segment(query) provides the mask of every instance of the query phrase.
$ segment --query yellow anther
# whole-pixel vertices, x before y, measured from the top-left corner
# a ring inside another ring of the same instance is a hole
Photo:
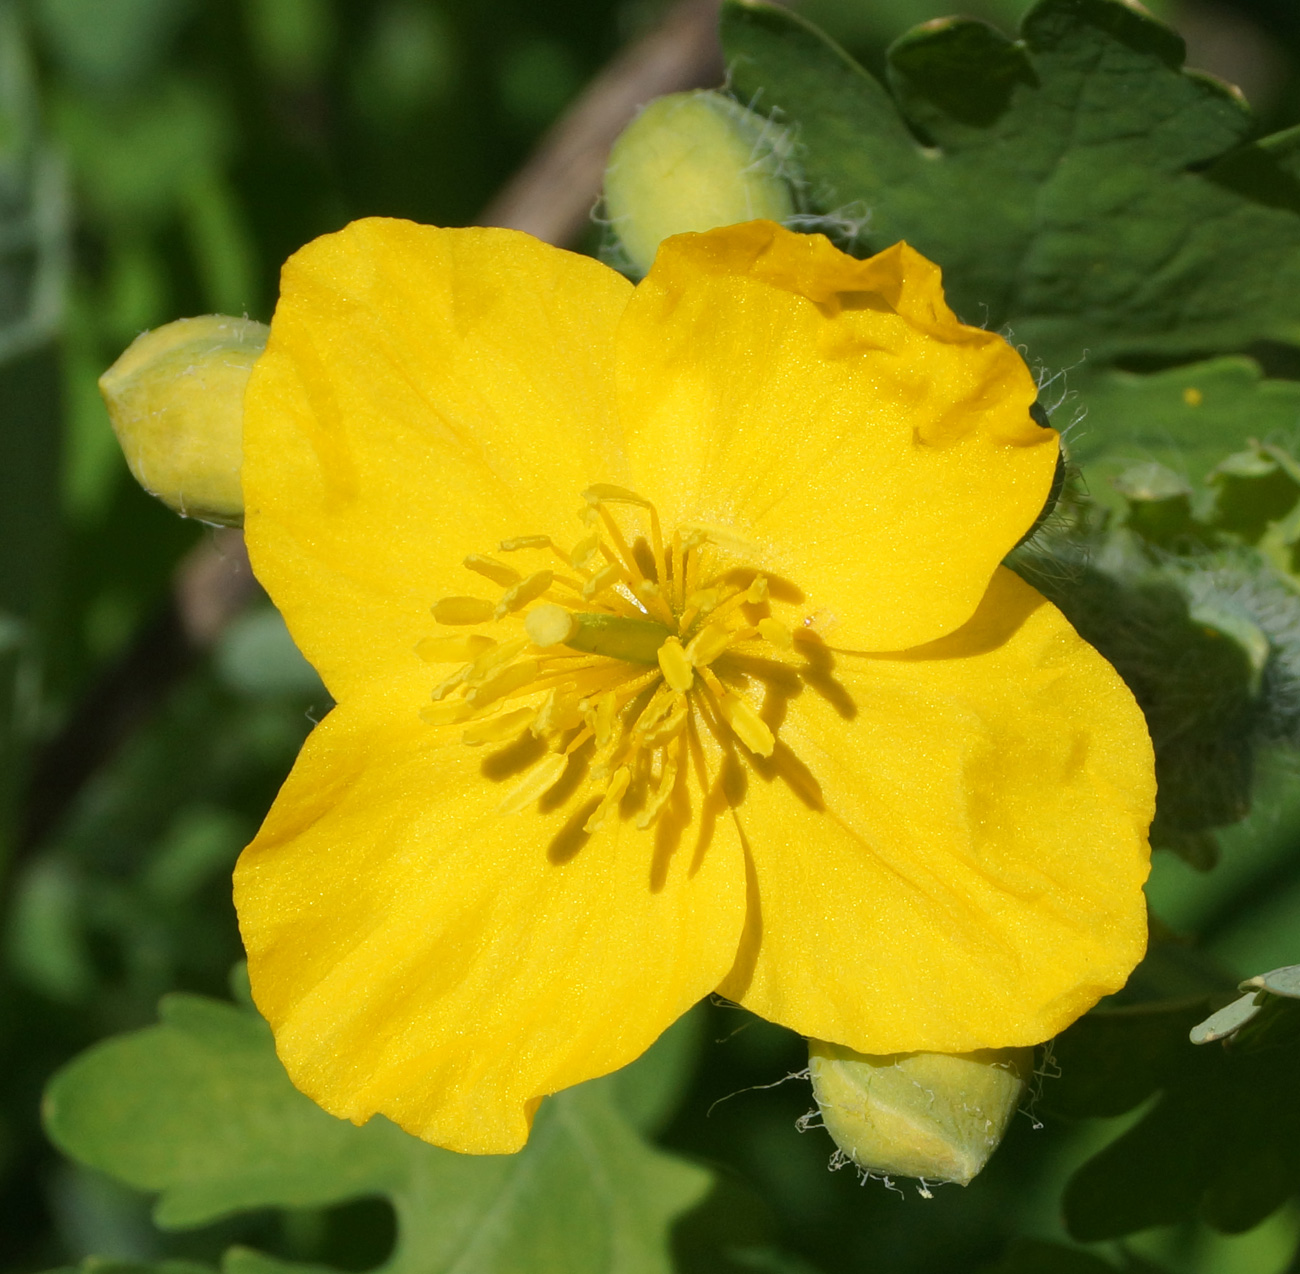
[[[503,587],[508,587],[518,583],[522,578],[520,573],[509,565],[489,556],[475,553],[467,556],[463,562],[464,566]]]
[[[767,600],[769,596],[769,589],[767,577],[757,575],[746,591],[745,598],[746,602],[752,604],[759,604]]]
[[[759,633],[764,640],[777,647],[788,650],[793,648],[793,636],[789,628],[776,619],[770,617],[759,620],[757,626]]]
[[[582,715],[572,683],[550,689],[543,702],[531,727],[533,734],[540,738],[560,733],[581,723]]]
[[[585,573],[599,550],[600,543],[599,534],[593,534],[580,541],[569,556],[569,561],[574,568]]]
[[[673,690],[684,693],[690,689],[693,683],[693,668],[678,638],[669,636],[659,647],[657,657],[659,665],[668,684]]]
[[[655,792],[637,818],[637,827],[642,830],[648,828],[656,820],[671,797],[677,777],[678,763],[676,755],[665,752],[663,756],[663,767]]]
[[[679,631],[687,632],[695,620],[700,614],[709,612],[716,607],[719,595],[716,590],[699,590],[692,593],[687,597],[685,607],[679,621]]]
[[[642,711],[633,726],[633,732],[640,735],[652,729],[671,712],[676,701],[683,698],[682,694],[665,684],[661,684]]]
[[[538,661],[529,659],[508,665],[476,685],[467,692],[466,699],[477,708],[482,708],[524,687],[537,677],[539,670]]]
[[[536,714],[533,708],[522,708],[508,712],[496,717],[474,723],[466,728],[462,735],[462,742],[471,746],[503,741],[517,735],[531,723]]]
[[[421,720],[430,725],[440,725],[455,724],[468,719],[473,713],[473,708],[462,699],[454,699],[430,704],[420,710],[419,715]]]
[[[495,618],[502,618],[507,614],[517,612],[549,590],[555,576],[551,570],[542,570],[527,577],[507,590],[494,610]]]
[[[474,682],[480,681],[494,670],[511,661],[528,646],[529,642],[527,638],[520,637],[488,649],[475,658],[468,672],[470,680]]]
[[[633,588],[633,592],[638,599],[651,605],[658,606],[662,596],[659,586],[654,581],[643,579],[636,582]]]
[[[584,825],[584,830],[589,833],[597,832],[616,809],[628,787],[631,776],[627,767],[623,766],[615,771],[599,805]]]
[[[494,616],[494,607],[491,603],[475,597],[445,597],[432,606],[432,612],[438,623],[449,625],[464,625],[489,622]]]
[[[689,710],[688,700],[684,694],[674,692],[667,702],[667,709],[651,722],[638,721],[637,734],[643,746],[652,749],[665,745],[678,735],[685,726]]]
[[[525,617],[525,628],[533,643],[540,647],[551,647],[565,642],[572,634],[575,624],[573,614],[559,605],[548,603],[535,608]]]
[[[550,536],[544,535],[531,535],[515,537],[501,541],[499,545],[500,550],[504,552],[511,552],[529,549],[546,549],[554,546]]]
[[[562,754],[550,753],[528,771],[518,785],[507,794],[498,807],[498,813],[510,814],[519,812],[546,793],[562,776],[568,764],[568,757]]]
[[[594,734],[598,748],[604,749],[613,741],[617,718],[617,698],[614,691],[610,690],[601,695],[593,704],[588,702],[585,713],[586,719]]]
[[[423,638],[415,647],[415,652],[424,662],[435,663],[461,662],[474,659],[497,644],[493,639],[484,635],[471,634],[467,635]]]
[[[471,662],[449,676],[432,691],[432,698],[436,701],[444,699],[451,691],[463,684],[475,685],[484,681],[493,671],[514,659],[529,644],[527,638],[519,638],[498,646],[494,642]]]
[[[596,483],[581,493],[582,497],[589,505],[594,506],[602,502],[630,504],[638,507],[651,508],[650,502],[634,492],[612,484]]]
[[[443,700],[456,688],[467,682],[473,670],[473,664],[466,664],[439,683],[431,692],[431,699],[435,702]]]
[[[589,600],[620,580],[623,576],[623,568],[616,561],[607,564],[584,584],[582,591],[582,597]]]
[[[685,648],[685,657],[695,667],[706,667],[725,650],[733,635],[732,631],[718,624],[710,624],[698,633]]]
[[[763,757],[769,757],[774,750],[775,739],[770,729],[745,699],[728,691],[721,699],[719,705],[721,713],[735,733],[750,750]]]

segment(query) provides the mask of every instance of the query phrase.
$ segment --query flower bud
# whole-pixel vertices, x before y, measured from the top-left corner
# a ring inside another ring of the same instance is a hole
[[[605,176],[605,208],[613,229],[636,272],[643,274],[649,269],[661,240],[675,234],[700,231],[761,218],[782,222],[796,211],[791,185],[783,175],[791,169],[789,132],[714,91],[674,93],[651,102],[614,142]]]
[[[114,429],[132,473],[141,486],[181,515],[223,525],[240,525],[244,512],[241,485],[243,395],[251,369],[265,345],[269,328],[249,319],[213,315],[179,320],[139,336],[98,382]]]
[[[1001,1140],[1022,1097],[1033,1066],[1032,1048],[982,1050],[965,1054],[914,1053],[868,1056],[834,1044],[810,1039],[810,1071],[814,1095],[824,1124],[841,1151],[863,1170],[877,1175],[914,1177],[933,1182],[969,1183],[982,1169]]]

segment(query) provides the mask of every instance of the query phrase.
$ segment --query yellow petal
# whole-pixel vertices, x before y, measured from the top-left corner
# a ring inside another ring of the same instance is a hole
[[[903,649],[952,631],[972,615],[997,565],[1041,511],[1055,469],[1058,436],[1030,420],[1036,385],[1021,357],[998,335],[959,324],[943,302],[938,269],[902,243],[865,262],[846,257],[821,236],[798,235],[765,221],[667,240],[628,307],[618,335],[619,409],[639,490],[658,502],[664,524],[699,523],[728,527],[763,550],[763,564],[802,588],[823,632],[837,645],[872,650]]]
[[[261,831],[236,867],[235,892],[256,1004],[275,1029],[278,1052],[295,1083],[327,1110],[360,1123],[379,1112],[425,1140],[466,1153],[507,1153],[521,1147],[541,1096],[618,1068],[637,1057],[673,1020],[716,985],[733,961],[745,911],[744,869],[735,825],[722,810],[702,851],[696,824],[684,828],[669,809],[653,829],[638,831],[633,814],[612,813],[594,836],[581,832],[596,800],[579,798],[546,811],[546,802],[507,816],[497,808],[531,763],[532,739],[483,752],[460,744],[461,727],[394,723],[390,704],[377,699],[340,705],[313,733]],[[701,797],[688,793],[698,820]]]
[[[1145,948],[1146,916],[1141,887],[1149,868],[1146,833],[1154,806],[1153,756],[1141,712],[1115,673],[1040,595],[1008,571],[1000,569],[972,622],[947,638],[899,657],[828,656],[789,707],[772,760],[751,776],[737,812],[751,852],[751,909],[737,964],[719,989],[765,1017],[863,1053],[958,1052],[1031,1044],[1051,1037],[1124,981]]]
[[[429,607],[442,596],[469,594],[497,601],[500,590],[462,565],[467,555],[491,552],[504,537],[576,532],[576,496],[593,478],[621,472],[621,442],[612,414],[613,332],[632,286],[603,265],[504,229],[444,230],[373,218],[312,242],[287,262],[267,350],[253,372],[245,403],[243,474],[248,544],[258,576],[284,612],[296,640],[337,697],[379,675],[404,668],[430,627]],[[511,562],[524,575],[555,563],[546,553],[524,552]]]

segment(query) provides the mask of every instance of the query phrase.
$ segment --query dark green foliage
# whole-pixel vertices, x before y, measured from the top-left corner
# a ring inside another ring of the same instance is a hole
[[[546,1103],[529,1150],[515,1160],[458,1159],[375,1121],[361,1130],[326,1117],[288,1086],[252,1013],[214,1000],[238,951],[227,873],[326,698],[269,611],[247,616],[50,822],[9,882],[6,975],[1,983],[0,1266],[120,1274],[293,1274],[329,1269],[596,1270],[1053,1274],[1220,1274],[1224,1266],[1140,1258],[1127,1239],[1152,1224],[1244,1231],[1297,1192],[1296,1010],[1272,997],[1230,1042],[1193,1047],[1187,1035],[1239,980],[1155,922],[1153,948],[1124,991],[1061,1037],[1035,1109],[1046,1129],[1022,1118],[978,1181],[923,1202],[827,1169],[832,1143],[793,1124],[810,1106],[802,1041],[723,1005],[706,1005],[629,1070]],[[1194,928],[1250,925],[1299,884],[1295,804],[1259,802],[1254,776],[1266,746],[1300,744],[1300,474],[1291,458],[1300,430],[1300,138],[1266,137],[1242,103],[1217,83],[1183,71],[1180,38],[1115,0],[1049,0],[1033,8],[1018,42],[970,18],[931,23],[884,48],[855,43],[888,89],[790,11],[730,3],[723,28],[736,95],[797,125],[812,211],[840,219],[862,253],[904,237],[940,262],[956,309],[1024,345],[1092,500],[1081,513],[1075,486],[1019,558],[1122,672],[1146,709],[1160,758],[1158,842],[1206,869],[1235,821]],[[61,340],[1,364],[0,672],[23,713],[2,713],[4,782],[150,618],[194,532],[126,484],[92,382],[138,330],[181,314],[222,307],[268,317],[280,261],[307,239],[371,212],[451,224],[470,221],[556,111],[615,47],[630,9],[595,0],[527,6],[514,0],[239,0],[0,0],[0,31],[33,76],[0,80],[0,111],[23,127],[0,135],[0,212],[8,225],[35,215],[41,252],[3,258],[0,325],[30,314],[33,280],[70,247],[53,185],[32,180],[55,146],[66,156],[79,236]],[[939,17],[941,3],[872,3],[872,22]],[[46,1117],[67,1161],[41,1142],[35,1123],[40,1086],[59,1067]],[[1233,854],[1269,842],[1267,864],[1250,877]],[[1018,17],[1018,0],[987,1],[975,10]],[[1278,127],[1297,122],[1283,95]]]
[[[1287,134],[1253,144],[1251,113],[1220,82],[1180,71],[1184,43],[1171,29],[1114,0],[1043,0],[1024,18],[1018,43],[969,18],[933,23],[901,37],[889,52],[889,93],[816,32],[781,8],[733,0],[724,9],[723,32],[737,96],[780,111],[799,127],[813,199],[824,210],[858,203],[868,218],[860,242],[872,251],[904,238],[943,267],[949,299],[966,320],[1009,330],[1044,365],[1104,367],[1140,355],[1167,357],[1243,347],[1256,340],[1295,341],[1300,333],[1300,188],[1292,169],[1300,135]]]
[[[293,1088],[275,1056],[269,1030],[254,1012],[198,997],[178,995],[163,1000],[161,1025],[99,1044],[56,1075],[46,1094],[45,1123],[55,1143],[72,1156],[139,1189],[162,1192],[153,1215],[166,1228],[193,1226],[258,1206],[320,1206],[373,1194],[391,1199],[399,1228],[387,1269],[434,1271],[556,1270],[558,1274],[649,1274],[670,1269],[665,1249],[669,1223],[706,1194],[709,1174],[646,1146],[614,1104],[621,1092],[640,1118],[656,1121],[664,1096],[661,1053],[678,1047],[671,1037],[616,1083],[590,1084],[546,1102],[526,1150],[515,1156],[461,1156],[423,1144],[379,1117],[360,1129],[326,1114]],[[221,1264],[227,1274],[308,1268],[232,1248]],[[650,1076],[650,1092],[637,1092],[641,1074]]]
[[[1250,810],[1258,749],[1268,743],[1300,744],[1300,583],[1293,546],[1300,531],[1300,466],[1279,446],[1257,444],[1221,460],[1198,485],[1153,460],[1125,469],[1114,480],[1122,512],[1080,502],[1075,492],[1055,527],[1017,553],[1013,563],[1065,612],[1077,630],[1117,668],[1144,710],[1156,752],[1158,806],[1152,843],[1173,849],[1198,867],[1212,866],[1216,856],[1208,831],[1241,820]]]
[[[1255,1043],[1190,1045],[1188,1032],[1205,1015],[1205,1001],[1096,1012],[1078,1022],[1054,1046],[1061,1079],[1046,1090],[1045,1102],[1052,1112],[1074,1116],[1115,1116],[1158,1094],[1141,1120],[1075,1173],[1063,1197],[1070,1233],[1086,1242],[1200,1217],[1219,1229],[1234,1234],[1254,1227],[1300,1189],[1300,1108],[1289,1096],[1300,1082],[1300,1003],[1278,1002],[1286,1022]]]

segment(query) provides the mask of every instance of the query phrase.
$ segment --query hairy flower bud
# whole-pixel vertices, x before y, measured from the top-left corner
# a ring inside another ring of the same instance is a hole
[[[868,1056],[834,1044],[810,1039],[810,1071],[814,1093],[824,1124],[841,1151],[865,1172],[966,1185],[980,1172],[1000,1142],[1024,1092],[1032,1067],[1032,1048],[992,1049],[963,1054],[915,1053]]]
[[[794,195],[785,175],[789,171],[791,143],[787,131],[714,91],[676,93],[652,101],[615,141],[605,176],[605,207],[614,231],[637,273],[648,271],[661,240],[675,234],[700,231],[761,218],[781,222],[795,213]]]
[[[179,320],[139,336],[98,382],[131,473],[143,487],[181,515],[223,525],[240,525],[243,515],[241,482],[243,395],[252,366],[265,346],[269,328],[250,319],[213,315]]]

